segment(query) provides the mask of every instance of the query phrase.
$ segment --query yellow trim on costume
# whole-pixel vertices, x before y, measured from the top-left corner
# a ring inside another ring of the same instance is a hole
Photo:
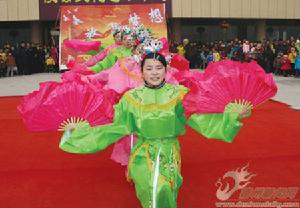
[[[149,154],[149,144],[143,144],[135,150],[130,157],[128,164],[128,170],[130,170],[130,168],[138,152],[141,148],[145,148],[146,157],[147,165],[147,166],[150,172],[152,169],[151,160]],[[131,181],[131,179],[130,175],[127,175],[127,181]]]
[[[174,143],[173,148],[173,149],[175,156],[176,161],[178,161],[178,172],[181,173],[181,160],[177,149]]]
[[[146,155],[146,157],[148,169],[150,172],[152,168],[151,160],[149,154],[149,144],[146,144],[145,147]]]
[[[130,157],[128,164],[128,168],[129,170],[132,163],[135,158],[138,151],[140,149],[144,146],[144,144],[142,145],[135,150]]]
[[[132,105],[138,108],[142,108],[143,111],[147,111],[162,110],[170,109],[170,108],[175,106],[178,102],[178,101],[182,100],[184,96],[187,92],[185,88],[181,88],[177,96],[173,99],[166,103],[162,104],[143,104],[138,101],[132,97],[129,93],[124,94],[125,99]]]
[[[82,54],[84,55],[77,55],[77,58],[83,59],[84,61],[88,61],[92,56],[87,54]]]

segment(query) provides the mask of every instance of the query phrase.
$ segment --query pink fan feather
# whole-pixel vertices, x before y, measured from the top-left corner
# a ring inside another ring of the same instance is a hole
[[[263,69],[263,68],[258,65],[255,61],[251,61],[250,63],[245,62],[245,63],[229,60],[223,60],[219,62],[213,62],[207,66],[205,70],[205,74],[204,74],[206,79],[214,77],[215,75],[220,76],[218,75],[226,76],[235,75],[238,73],[247,73],[254,74],[257,76],[263,77],[267,77],[267,75]]]
[[[102,90],[96,89],[93,85],[78,81],[60,83],[48,94],[47,99],[40,101],[38,105],[32,110],[24,114],[23,110],[30,102],[34,102],[31,97],[24,98],[24,100],[18,108],[28,129],[32,131],[50,131],[65,130],[68,125],[83,122],[87,122],[92,126],[109,123],[112,121],[113,115],[113,105],[115,101],[110,97],[114,96],[109,92]],[[38,93],[41,92],[49,91],[48,85],[42,85]]]
[[[38,91],[34,91],[23,97],[21,103],[17,108],[20,113],[25,120],[32,115],[32,112],[48,98],[49,94],[58,86],[58,82],[51,82],[53,81],[49,82],[40,83],[40,87]]]
[[[162,46],[163,46],[160,50],[159,52],[161,53],[164,52],[168,52],[169,50],[169,44],[167,38],[163,37],[164,38],[161,38],[158,40],[162,42]]]
[[[99,41],[86,41],[74,39],[70,40],[64,40],[63,44],[67,47],[73,49],[78,52],[82,52],[84,53],[93,50],[98,50],[101,44],[101,42]]]
[[[178,54],[174,54],[171,60],[170,66],[179,70],[189,70],[189,61],[183,57]]]
[[[271,75],[265,73],[263,69],[255,62],[247,63],[243,63],[227,60],[210,64],[204,74],[204,81],[197,83],[185,97],[183,102],[188,116],[194,113],[223,113],[228,103],[235,103],[238,105],[242,105],[246,108],[252,108],[264,102],[274,96],[277,91],[276,85]]]
[[[64,81],[68,81],[81,80],[81,77],[83,77],[87,75],[92,75],[96,73],[91,70],[89,70],[85,64],[82,64],[78,63],[74,60],[70,60],[67,64],[67,66],[70,70],[65,72],[61,75],[61,79]],[[104,86],[102,85],[102,83],[100,87]]]
[[[70,71],[74,71],[73,72],[85,75],[88,75],[95,74],[95,72],[87,68],[87,65],[84,63],[78,63],[74,60],[70,60],[69,62],[68,60],[67,66],[69,70],[70,68]]]
[[[190,88],[190,89],[194,87],[193,85],[199,85],[200,82],[201,84],[204,79],[204,73],[198,70],[186,70],[182,71],[178,70],[177,73],[174,74],[175,79],[179,82],[179,84],[183,85],[188,88]]]

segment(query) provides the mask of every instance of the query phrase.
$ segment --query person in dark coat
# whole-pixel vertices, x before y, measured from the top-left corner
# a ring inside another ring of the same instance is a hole
[[[26,55],[25,68],[24,74],[26,75],[30,75],[32,73],[33,65],[34,55],[33,50],[30,43],[26,43],[26,47],[25,52]]]
[[[19,47],[17,51],[17,65],[19,72],[20,76],[21,75],[25,74],[25,70],[27,62],[26,51],[25,42],[22,42]]]
[[[39,66],[39,62],[38,51],[36,45],[32,43],[31,45],[32,53],[32,70],[31,68],[32,73],[38,73],[40,70]]]
[[[190,68],[193,69],[195,68],[196,59],[197,55],[197,49],[196,44],[192,43],[189,43],[185,45],[185,49],[186,53],[185,56],[190,63]]]
[[[45,64],[44,65],[45,61],[45,52],[41,46],[39,44],[37,47],[37,59],[38,61],[37,66],[39,74],[40,72],[44,72]]]

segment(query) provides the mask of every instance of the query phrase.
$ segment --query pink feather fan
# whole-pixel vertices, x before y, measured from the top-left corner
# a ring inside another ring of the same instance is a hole
[[[94,50],[96,51],[99,50],[101,43],[100,41],[88,41],[73,39],[71,40],[64,40],[63,44],[67,47],[72,49],[78,52],[83,52],[83,53]]]
[[[54,89],[58,86],[58,82],[51,81],[48,82],[40,83],[40,86],[38,91],[34,91],[31,93],[30,93],[22,98],[21,103],[17,108],[23,118],[24,121],[29,120],[31,116],[35,109],[45,101]]]
[[[34,92],[35,98],[31,95],[25,96],[21,104],[18,108],[22,116],[24,122],[29,130],[34,131],[50,131],[65,130],[71,126],[75,127],[78,123],[87,122],[92,126],[109,123],[112,122],[113,114],[113,105],[115,101],[111,97],[113,96],[110,91],[96,89],[93,85],[76,80],[77,81],[69,82],[57,83],[55,87],[50,90],[51,85],[45,84],[41,85],[39,91]],[[42,93],[51,91],[47,96],[40,96]],[[30,108],[30,106],[35,106],[34,108]],[[38,95],[39,99],[36,98]]]
[[[209,64],[203,76],[204,77],[203,81],[200,81],[190,89],[190,92],[185,97],[183,102],[188,116],[194,113],[223,113],[226,107],[230,103],[235,103],[237,108],[241,106],[250,109],[264,102],[274,96],[278,90],[271,74],[266,74],[262,68],[255,62],[246,63],[236,62],[229,60],[222,61]]]

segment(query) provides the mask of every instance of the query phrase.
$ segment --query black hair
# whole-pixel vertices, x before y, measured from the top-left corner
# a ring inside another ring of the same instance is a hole
[[[121,38],[122,36],[122,35],[121,31],[117,31],[113,33],[113,37],[114,37],[118,34],[121,34]]]
[[[145,63],[146,60],[149,59],[155,59],[159,61],[160,61],[160,62],[165,68],[167,67],[167,63],[165,57],[159,53],[155,53],[151,52],[152,53],[148,53],[143,59],[141,63],[141,69],[143,72],[143,67]]]
[[[120,32],[121,34],[121,40],[123,40],[125,36],[130,35],[132,34],[123,33],[125,32]]]

